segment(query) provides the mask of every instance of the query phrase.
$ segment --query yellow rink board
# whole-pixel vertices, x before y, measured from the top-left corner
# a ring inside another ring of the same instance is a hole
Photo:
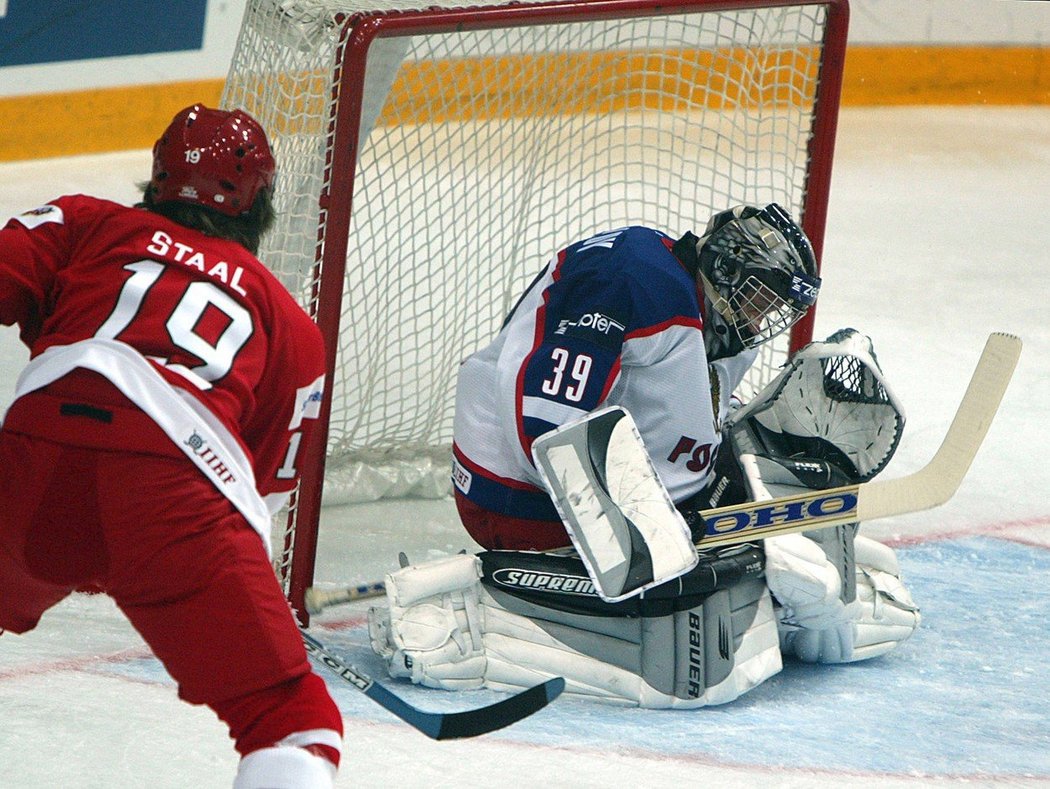
[[[853,46],[848,49],[842,99],[843,106],[917,105],[1050,105],[1050,47],[984,46]],[[0,98],[0,162],[151,147],[157,135],[178,110],[196,101],[216,107],[222,91],[221,79]],[[721,54],[661,53],[669,71],[647,79],[667,83],[681,99],[697,99],[688,77],[692,68],[702,68]],[[492,90],[492,72],[515,71],[491,60],[460,63],[456,69],[456,89],[465,96]],[[586,81],[557,112],[586,112],[603,110],[601,91],[590,90]],[[622,59],[614,63],[607,55],[592,55],[587,81],[595,85],[624,64]],[[535,111],[529,107],[502,104],[504,113]],[[411,108],[400,116],[400,120],[420,120]],[[734,99],[746,101],[748,96],[736,95]]]

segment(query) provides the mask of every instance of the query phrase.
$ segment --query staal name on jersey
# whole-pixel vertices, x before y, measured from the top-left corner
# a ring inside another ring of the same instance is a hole
[[[208,262],[203,253],[195,250],[192,246],[176,241],[164,231],[155,231],[150,242],[146,247],[147,252],[195,268],[207,275],[218,279],[242,295],[248,295],[240,283],[243,273],[243,266],[234,266],[231,274],[230,266],[226,261]]]

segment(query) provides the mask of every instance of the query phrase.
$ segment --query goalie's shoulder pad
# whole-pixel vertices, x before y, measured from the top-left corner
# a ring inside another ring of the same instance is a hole
[[[601,599],[582,562],[577,556],[523,551],[487,551],[479,554],[483,584],[530,603],[570,613],[612,617],[656,617],[693,608],[715,591],[728,588],[746,579],[760,577],[764,567],[764,552],[758,545],[744,544],[710,552],[701,552],[698,565],[686,574],[645,591],[639,596],[618,602],[607,602]]]

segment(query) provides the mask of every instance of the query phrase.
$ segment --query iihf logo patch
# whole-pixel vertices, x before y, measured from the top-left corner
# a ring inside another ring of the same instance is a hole
[[[229,468],[213,450],[209,448],[204,438],[194,431],[191,436],[184,441],[185,445],[191,448],[194,455],[201,459],[206,467],[222,482],[227,484],[236,482],[236,478]]]

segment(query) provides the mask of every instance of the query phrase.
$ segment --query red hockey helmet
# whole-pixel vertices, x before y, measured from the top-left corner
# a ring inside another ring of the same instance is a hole
[[[228,111],[208,108],[200,103],[179,112],[154,146],[151,185],[154,202],[178,201],[205,206],[232,217],[249,211],[259,190],[273,186],[275,164],[265,132],[256,120],[241,110]]]

